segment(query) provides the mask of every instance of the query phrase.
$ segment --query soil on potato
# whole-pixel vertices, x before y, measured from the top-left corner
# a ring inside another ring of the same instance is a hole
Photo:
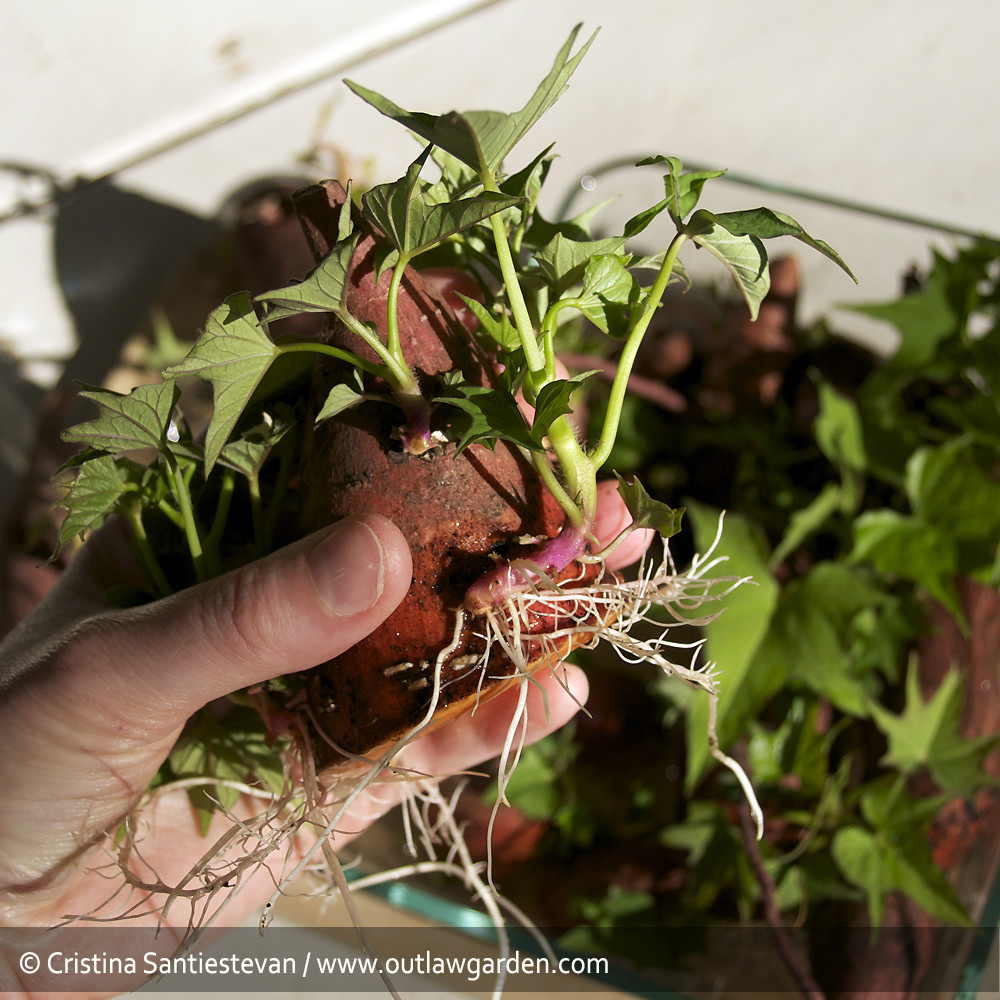
[[[410,731],[425,716],[434,686],[435,659],[454,637],[456,614],[470,585],[498,559],[515,554],[521,537],[554,536],[562,525],[563,513],[524,458],[500,441],[493,450],[474,444],[458,454],[452,441],[419,456],[404,453],[398,437],[403,414],[395,406],[369,401],[313,428],[305,444],[301,477],[301,528],[308,533],[346,516],[375,512],[386,515],[403,530],[413,557],[413,583],[403,603],[371,637],[339,657],[316,668],[308,677],[308,699],[327,739],[320,737],[314,750],[321,767],[343,759],[332,745],[363,756]],[[398,313],[402,349],[429,400],[441,392],[440,374],[458,368],[475,384],[491,384],[492,366],[440,296],[411,268],[399,293]],[[465,628],[463,642],[443,667],[437,719],[448,718],[496,686],[513,668],[492,656],[487,676],[471,669],[485,645],[473,626]],[[346,301],[350,314],[385,331],[389,271],[376,283],[374,263],[375,239],[364,236],[351,262]],[[345,194],[337,183],[310,187],[297,195],[297,206],[317,259],[324,257],[336,236],[335,216]],[[320,406],[331,388],[345,373],[336,362],[316,365],[313,383],[314,404]],[[324,332],[324,340],[375,360],[357,336],[335,322]],[[438,406],[433,427],[442,431],[453,408]]]

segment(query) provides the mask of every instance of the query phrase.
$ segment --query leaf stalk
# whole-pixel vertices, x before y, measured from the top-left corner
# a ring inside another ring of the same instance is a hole
[[[687,238],[686,233],[678,232],[672,240],[642,309],[630,329],[618,364],[618,368],[611,388],[607,410],[599,441],[591,453],[591,458],[596,472],[606,463],[613,449],[627,392],[628,381],[644,336],[654,313],[659,306],[674,269],[680,248]]]

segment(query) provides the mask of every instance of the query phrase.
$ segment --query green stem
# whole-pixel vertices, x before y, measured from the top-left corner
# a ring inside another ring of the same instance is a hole
[[[351,331],[363,339],[382,360],[384,364],[366,361],[354,353],[330,345],[306,341],[284,344],[279,349],[279,353],[312,352],[326,355],[343,361],[373,376],[384,379],[391,386],[394,396],[420,396],[419,386],[401,354],[393,355],[364,325],[343,313],[340,318]]]
[[[280,455],[278,472],[268,507],[265,528],[265,544],[269,552],[272,546],[288,485],[291,479],[293,464],[290,460],[287,452],[287,448],[283,448]]]
[[[206,545],[217,552],[228,520],[228,516],[235,487],[235,475],[233,469],[225,468],[223,472],[223,478],[220,487],[220,492],[212,525],[206,540]]]
[[[160,499],[157,503],[157,508],[176,526],[183,529],[184,525],[184,519],[180,513],[164,499]]]
[[[544,356],[537,342],[534,330],[518,279],[516,269],[500,213],[490,216],[490,223],[505,288],[520,341],[527,361],[532,392],[537,393],[544,384],[547,375]],[[492,176],[484,172],[481,176],[484,190],[497,193],[499,190]]]
[[[612,385],[604,424],[600,438],[590,456],[596,471],[609,459],[616,438],[627,389],[627,384],[641,343],[652,317],[659,305],[673,271],[680,247],[687,237],[682,233],[677,233],[669,246],[660,269],[647,297],[644,307],[630,330],[620,358],[615,378]]]
[[[539,470],[546,464],[543,478],[566,512],[571,524],[577,528],[589,528],[596,513],[596,469],[577,439],[574,429],[566,416],[562,415],[551,424],[546,432],[552,449],[561,466],[566,488],[552,489],[557,482],[544,457],[535,463]],[[544,350],[539,346],[517,275],[516,269],[500,213],[490,217],[497,255],[517,332],[528,366],[527,389],[535,396],[547,383],[555,378],[555,352]],[[498,192],[494,177],[485,172],[480,176],[485,190]]]
[[[383,366],[373,362],[366,361],[354,353],[328,345],[307,341],[285,343],[278,347],[278,354],[301,352],[314,352],[334,357],[377,377],[382,377],[385,373]],[[371,337],[365,329],[365,339],[371,346]],[[378,347],[384,347],[380,343]]]
[[[163,596],[169,595],[173,590],[162,569],[147,536],[142,518],[140,505],[136,504],[127,514],[133,533],[133,540],[143,566],[158,595]]]
[[[589,530],[596,515],[597,495],[596,467],[580,443],[568,416],[564,414],[552,422],[547,433],[551,446],[560,464],[567,491],[574,501],[574,509],[566,511],[574,526]]]
[[[397,359],[402,360],[398,320],[398,298],[399,290],[406,267],[408,263],[408,259],[401,254],[393,270],[387,297],[387,312],[386,347],[390,355]]]
[[[183,520],[185,534],[197,579],[201,582],[207,580],[211,576],[207,565],[200,532],[196,521],[189,491],[186,483],[180,474],[173,455],[167,454],[165,458],[165,464],[172,491],[178,503]]]
[[[537,452],[532,454],[533,463],[546,487],[560,505],[567,516],[568,521],[574,527],[585,531],[586,525],[586,517],[581,508],[563,486],[547,458],[546,454]]]
[[[255,552],[259,558],[266,554],[265,547],[263,517],[260,489],[259,474],[255,473],[247,477],[250,498]]]

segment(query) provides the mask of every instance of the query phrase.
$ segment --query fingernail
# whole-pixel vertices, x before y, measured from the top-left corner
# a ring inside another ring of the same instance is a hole
[[[345,617],[366,611],[375,604],[383,590],[383,551],[376,535],[366,524],[349,520],[338,523],[307,555],[307,565],[318,596],[334,615]]]

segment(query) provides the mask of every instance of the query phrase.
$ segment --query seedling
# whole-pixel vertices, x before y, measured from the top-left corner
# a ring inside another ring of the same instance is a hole
[[[663,169],[664,197],[611,236],[592,236],[589,216],[550,222],[537,208],[551,162],[550,146],[520,164],[510,161],[524,138],[561,94],[594,38],[574,49],[577,27],[528,101],[518,112],[414,113],[353,82],[353,92],[417,136],[421,150],[399,180],[371,188],[356,202],[349,186],[321,185],[301,193],[298,208],[319,263],[303,281],[256,297],[237,293],[212,313],[192,351],[159,382],[124,395],[88,388],[102,413],[64,436],[83,445],[59,542],[66,544],[116,512],[130,520],[151,598],[211,577],[241,557],[263,554],[288,537],[287,514],[298,506],[298,531],[307,531],[356,510],[383,510],[409,532],[415,559],[414,596],[369,641],[328,665],[232,696],[242,709],[189,735],[164,768],[160,789],[183,779],[209,789],[199,806],[230,805],[250,775],[285,773],[269,811],[233,837],[256,845],[250,859],[201,871],[206,898],[309,822],[320,834],[295,875],[320,850],[336,872],[329,838],[358,793],[387,772],[400,749],[417,736],[505,687],[518,684],[521,696],[500,763],[500,797],[517,760],[531,673],[553,669],[572,647],[609,641],[623,657],[645,660],[704,692],[709,704],[708,749],[739,780],[762,822],[749,782],[715,739],[718,679],[692,646],[678,664],[670,625],[699,623],[739,579],[714,579],[712,550],[678,573],[666,542],[680,528],[682,511],[656,501],[636,479],[618,483],[633,521],[608,547],[596,542],[599,483],[613,449],[636,355],[668,284],[686,279],[679,255],[686,243],[703,248],[728,268],[753,315],[768,288],[767,239],[791,235],[849,272],[836,253],[786,215],[763,208],[719,214],[697,208],[703,187],[723,171],[687,171],[675,156],[654,156],[640,162]],[[573,394],[593,373],[567,377],[558,361],[561,339],[583,320],[623,346],[604,421],[594,441],[583,441],[573,423]],[[610,553],[638,529],[653,529],[662,539],[662,557],[647,559],[633,581],[606,567]],[[211,382],[215,405],[204,435],[194,436],[180,407],[181,381],[189,375]],[[280,319],[309,311],[327,315],[329,333],[321,340],[273,339],[269,329]],[[630,246],[660,216],[673,225],[666,247],[649,257]],[[426,276],[432,266],[464,275],[466,294],[441,297]],[[470,862],[464,876],[493,911],[494,897]],[[370,702],[350,698],[342,679],[363,675]],[[654,638],[638,638],[637,623],[660,622]],[[208,741],[222,741],[228,753],[200,753]]]

